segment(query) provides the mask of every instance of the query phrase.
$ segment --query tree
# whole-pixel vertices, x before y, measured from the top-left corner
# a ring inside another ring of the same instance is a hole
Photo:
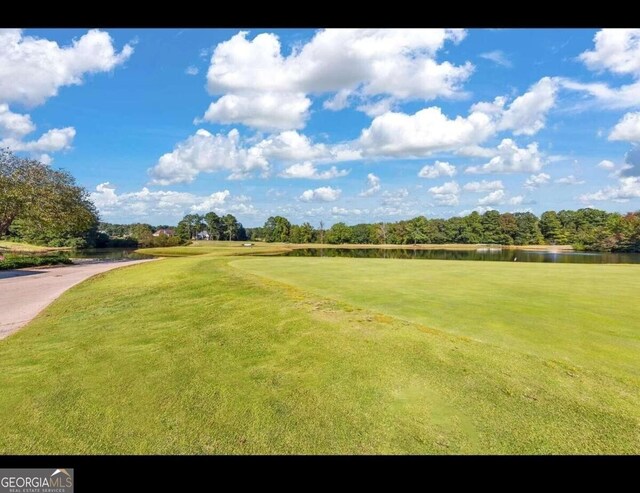
[[[567,242],[566,236],[563,231],[562,225],[555,211],[546,211],[541,216],[539,226],[546,242],[552,244],[563,244]]]
[[[211,239],[219,240],[223,234],[223,228],[222,219],[214,212],[209,212],[204,215],[204,220],[207,226],[207,229]]]
[[[129,235],[137,241],[140,246],[149,246],[153,239],[153,230],[152,226],[148,224],[136,223],[131,226],[130,230]]]
[[[71,174],[66,171],[56,170],[35,160],[18,157],[8,150],[0,150],[0,237],[7,235],[14,221],[20,220],[23,233],[29,231],[39,233],[43,239],[82,237],[98,224],[98,215],[94,205],[90,202],[88,192],[82,187],[78,186]]]
[[[427,220],[424,216],[420,216],[407,222],[406,231],[407,229],[408,236],[413,242],[415,246],[418,242],[422,243],[428,241],[427,230],[428,225]]]
[[[224,232],[226,237],[229,242],[237,235],[238,231],[238,223],[235,217],[230,214],[226,214],[222,219],[224,227]]]
[[[309,243],[313,242],[314,238],[314,228],[310,223],[306,222],[300,226],[300,240],[299,238],[300,243]]]
[[[481,220],[483,232],[483,243],[492,243],[496,244],[501,243],[502,235],[500,225],[500,213],[494,209],[486,212],[481,216]]]
[[[515,234],[514,241],[515,245],[532,245],[541,244],[544,240],[539,228],[539,222],[537,217],[533,214],[529,212],[519,212],[514,214],[517,227]]]
[[[340,222],[334,224],[327,233],[327,242],[333,244],[351,243],[351,230],[344,222]]]
[[[384,222],[382,222],[377,225],[376,230],[377,235],[379,240],[382,240],[378,242],[386,245],[387,241],[387,224]]]

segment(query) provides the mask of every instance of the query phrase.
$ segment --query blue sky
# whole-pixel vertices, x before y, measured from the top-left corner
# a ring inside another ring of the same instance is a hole
[[[535,212],[593,207],[622,212],[640,209],[640,79],[640,29],[579,29],[268,30],[252,29],[36,29],[0,31],[0,145],[70,171],[90,191],[104,221],[174,224],[187,212],[231,212],[246,226],[260,226],[269,215],[281,214],[296,222],[354,223],[415,217],[446,217],[491,209]]]

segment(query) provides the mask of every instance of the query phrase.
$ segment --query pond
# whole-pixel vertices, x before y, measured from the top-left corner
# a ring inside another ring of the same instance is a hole
[[[151,255],[135,253],[135,249],[127,248],[103,248],[99,249],[88,249],[76,250],[69,252],[71,259],[90,259],[102,261],[127,260],[134,260],[155,258]]]
[[[542,262],[559,263],[587,263],[592,264],[615,263],[640,263],[640,253],[581,252],[561,252],[534,250],[522,250],[487,248],[481,248],[469,250],[456,250],[444,249],[422,250],[410,248],[387,249],[373,248],[369,249],[321,248],[301,248],[282,254],[286,256],[315,256],[338,257],[379,258],[461,260],[496,261]]]

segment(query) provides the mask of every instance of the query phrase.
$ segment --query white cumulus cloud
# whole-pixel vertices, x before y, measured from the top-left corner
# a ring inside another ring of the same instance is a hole
[[[614,28],[612,29],[603,29],[597,32],[594,37],[595,50],[590,51],[586,51],[581,54],[579,58],[584,62],[589,69],[599,71],[607,70],[619,75],[629,74],[640,75],[640,28],[626,29]]]
[[[454,181],[444,183],[443,185],[429,188],[428,191],[432,194],[434,199],[438,205],[449,206],[456,206],[459,202],[460,187],[458,183]]]
[[[484,193],[503,189],[504,186],[501,180],[490,181],[486,180],[479,181],[471,182],[465,184],[463,187],[464,190],[479,193]]]
[[[302,128],[308,116],[308,110],[312,101],[301,93],[255,92],[238,95],[234,94],[225,95],[211,104],[202,118],[206,121],[227,124],[241,123],[262,130],[281,130]]]
[[[615,168],[615,164],[612,161],[608,160],[603,160],[599,162],[597,166],[603,169],[610,170],[614,169]]]
[[[410,115],[404,113],[388,112],[375,118],[369,127],[362,131],[359,141],[364,155],[393,156],[423,156],[435,151],[448,151],[476,144],[483,141],[494,132],[494,126],[490,117],[485,113],[478,111],[473,111],[467,118],[459,116],[454,119],[450,119],[444,115],[439,107],[429,107]]]
[[[381,182],[380,178],[372,173],[367,174],[367,189],[361,192],[359,195],[365,197],[371,196],[375,194],[380,191],[381,187]]]
[[[634,143],[640,143],[640,112],[636,112],[634,113],[626,113],[623,117],[613,128],[609,136],[609,140],[616,141],[628,141]]]
[[[299,197],[301,201],[305,202],[309,202],[313,201],[318,202],[329,202],[337,200],[341,195],[341,189],[336,189],[329,186],[314,189],[310,189],[303,192]]]
[[[554,106],[558,85],[557,81],[548,77],[544,77],[530,88],[529,91],[515,99],[504,112],[501,120],[498,126],[498,130],[513,130],[514,135],[532,135],[544,128],[546,115],[550,109]]]
[[[456,173],[456,168],[452,165],[447,162],[436,161],[433,165],[426,165],[419,171],[418,176],[424,178],[430,179],[434,179],[443,176],[453,177]]]
[[[166,185],[174,183],[191,183],[199,173],[204,172],[209,173],[223,170],[232,172],[228,178],[237,179],[249,177],[255,172],[265,173],[269,171],[269,164],[267,160],[262,154],[261,150],[255,147],[248,148],[241,145],[239,133],[235,128],[227,134],[212,134],[204,129],[200,129],[186,140],[177,144],[173,151],[160,157],[157,164],[149,170],[152,180],[152,184]]]
[[[208,121],[241,123],[263,129],[279,128],[284,129],[301,128],[308,117],[309,100],[307,94],[337,93],[324,103],[326,108],[336,110],[346,107],[352,93],[363,99],[378,95],[388,95],[396,99],[418,99],[429,100],[438,97],[458,97],[461,93],[461,84],[473,73],[473,66],[468,62],[462,65],[455,65],[447,61],[440,63],[435,60],[436,53],[449,41],[457,44],[465,37],[465,31],[456,29],[325,29],[317,32],[309,42],[294,49],[290,55],[284,57],[279,37],[272,33],[262,33],[249,40],[249,32],[243,31],[217,45],[213,53],[207,76],[209,93],[222,96],[209,108],[205,117]],[[267,118],[267,106],[272,107],[272,102],[280,104],[271,123]],[[270,101],[265,103],[264,94],[269,94]]]
[[[213,211],[220,214],[225,213],[230,213],[246,215],[254,215],[258,213],[250,202],[250,198],[245,196],[232,196],[228,190],[214,192],[209,195],[201,196],[186,192],[166,191],[167,190],[153,191],[146,187],[134,192],[118,193],[115,186],[108,182],[97,185],[95,191],[90,194],[91,199],[99,210],[100,214],[107,218],[117,216],[125,211],[129,217],[139,220],[145,220],[149,217],[156,217],[171,218],[177,221],[187,213],[202,213]]]
[[[545,173],[541,173],[537,174],[533,174],[524,182],[524,187],[532,190],[536,189],[545,184],[549,183],[551,176]]]
[[[478,206],[491,206],[498,205],[502,203],[505,196],[504,190],[496,190],[486,195],[488,196],[483,197],[478,200]]]
[[[465,173],[514,173],[537,172],[546,164],[543,160],[536,142],[530,144],[525,148],[518,148],[515,142],[510,139],[503,139],[496,149],[497,155],[492,158],[488,163],[480,166],[471,166],[466,168]]]
[[[640,198],[640,176],[631,176],[619,178],[617,186],[609,186],[594,193],[581,195],[580,200],[584,202],[599,201],[609,201],[624,202],[634,198]]]
[[[325,171],[320,171],[309,161],[305,161],[305,162],[292,165],[281,172],[279,176],[285,178],[316,179],[330,179],[345,176],[349,174],[349,170],[343,169],[339,170],[334,166]]]
[[[31,120],[30,115],[13,113],[9,108],[8,104],[0,104],[0,138],[16,138],[18,139],[34,131],[36,127]]]
[[[35,106],[43,103],[49,98],[56,95],[60,87],[81,84],[86,74],[110,71],[128,59],[133,52],[133,47],[126,44],[118,54],[113,44],[113,40],[107,32],[93,29],[74,41],[70,46],[60,47],[57,42],[31,36],[24,36],[21,29],[8,29],[0,31],[0,100],[6,103],[17,102],[30,106]]]

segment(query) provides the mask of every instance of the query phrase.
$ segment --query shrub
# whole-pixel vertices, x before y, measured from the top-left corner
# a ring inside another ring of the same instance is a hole
[[[38,266],[68,264],[73,264],[68,255],[61,253],[34,254],[32,253],[24,255],[7,253],[8,254],[4,254],[4,259],[0,261],[0,270],[4,270],[24,268]]]

